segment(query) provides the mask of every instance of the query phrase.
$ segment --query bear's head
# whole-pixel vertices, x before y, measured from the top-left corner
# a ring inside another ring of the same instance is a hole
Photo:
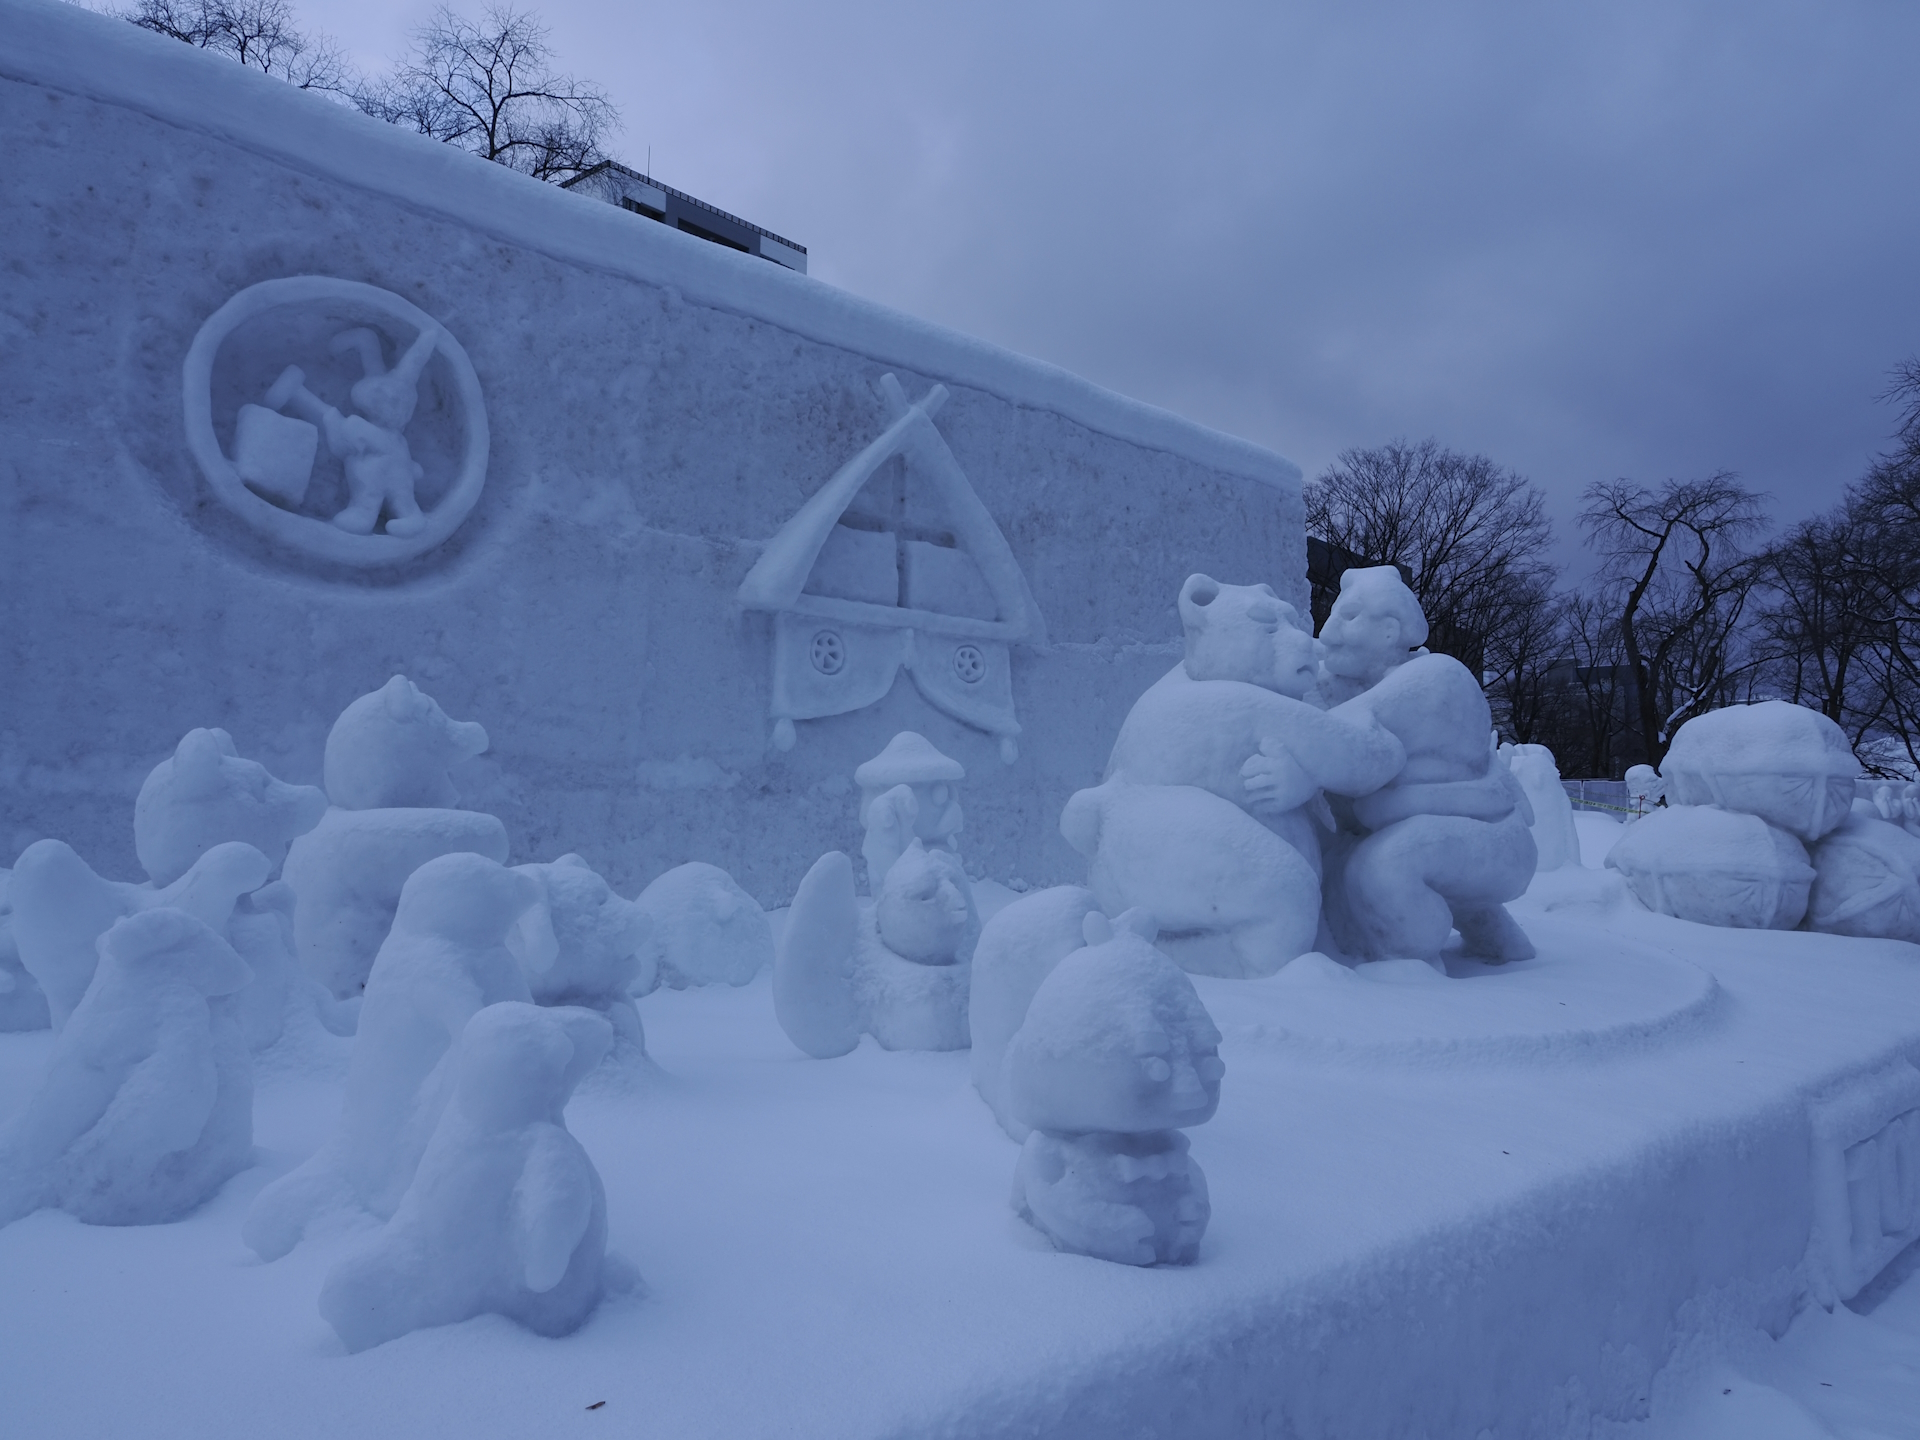
[[[643,975],[640,951],[653,930],[652,921],[638,905],[614,893],[606,881],[577,854],[567,854],[552,862],[514,867],[519,872],[533,877],[542,885],[559,950],[554,964],[543,972],[528,972],[528,980],[536,1000],[550,1005],[574,996],[624,995],[634,989],[647,994],[659,983],[651,963]]]
[[[325,748],[323,777],[327,796],[334,806],[354,810],[382,808],[446,808],[455,805],[459,794],[448,772],[450,765],[485,752],[489,737],[480,723],[451,721],[438,705],[405,677],[396,675],[381,689],[356,700],[344,710],[329,733]]]
[[[1190,679],[1242,681],[1297,698],[1304,696],[1315,682],[1317,658],[1315,642],[1292,605],[1280,600],[1269,585],[1225,585],[1203,574],[1194,574],[1184,584],[1179,595],[1179,610],[1185,633],[1184,667]]]
[[[327,807],[327,797],[318,787],[290,785],[277,780],[260,763],[239,757],[230,735],[222,729],[194,729],[182,738],[173,755],[152,769],[139,792],[133,817],[136,854],[155,886],[166,887],[185,874],[203,854],[219,843],[238,841],[255,847],[277,868],[284,858],[290,841],[317,826]]]

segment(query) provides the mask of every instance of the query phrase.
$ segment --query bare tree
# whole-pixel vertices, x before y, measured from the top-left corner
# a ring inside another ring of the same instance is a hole
[[[1762,566],[1745,544],[1765,523],[1759,499],[1725,471],[1698,481],[1668,481],[1653,491],[1626,480],[1590,485],[1580,519],[1589,543],[1606,558],[1605,594],[1634,690],[1633,707],[1646,760],[1659,764],[1676,728],[1692,717],[1733,700],[1737,687],[1760,658],[1742,652],[1748,605]]]
[[[1399,439],[1376,448],[1345,450],[1306,492],[1308,532],[1374,563],[1398,565],[1407,575],[1431,625],[1429,648],[1453,655],[1479,675],[1485,674],[1489,653],[1512,645],[1502,637],[1547,596],[1551,579],[1545,556],[1552,539],[1542,494],[1523,477],[1482,456],[1451,452],[1430,438],[1414,445]]]
[[[119,15],[137,26],[218,53],[302,88],[345,94],[357,84],[337,43],[326,37],[303,34],[297,26],[288,0],[142,0]]]
[[[604,160],[600,141],[618,122],[617,112],[603,90],[552,70],[548,32],[532,14],[506,6],[491,6],[479,22],[442,7],[416,33],[411,54],[389,79],[360,87],[353,97],[362,110],[537,178],[559,183]]]

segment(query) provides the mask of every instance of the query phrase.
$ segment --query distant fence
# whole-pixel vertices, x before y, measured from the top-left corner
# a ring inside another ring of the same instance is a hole
[[[1560,782],[1576,810],[1587,810],[1618,815],[1630,815],[1635,813],[1624,781],[1608,780],[1564,780]]]

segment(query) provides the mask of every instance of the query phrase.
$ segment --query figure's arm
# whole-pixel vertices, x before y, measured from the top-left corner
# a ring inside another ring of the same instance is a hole
[[[575,1140],[562,1128],[542,1121],[534,1129],[532,1144],[512,1196],[512,1232],[525,1283],[535,1294],[550,1291],[562,1280],[591,1222],[595,1198],[594,1171]]]
[[[1292,805],[1304,804],[1316,788],[1351,797],[1370,793],[1391,781],[1407,763],[1404,746],[1370,709],[1356,701],[1325,712],[1297,700],[1276,696],[1277,705],[1269,708],[1259,756],[1249,760],[1242,771],[1251,800],[1277,809],[1289,795],[1299,793]]]

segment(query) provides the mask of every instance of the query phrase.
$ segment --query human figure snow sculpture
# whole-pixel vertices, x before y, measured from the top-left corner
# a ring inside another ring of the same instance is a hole
[[[872,882],[872,900],[858,898],[851,861],[837,851],[820,858],[797,891],[774,967],[775,1013],[797,1046],[819,1059],[846,1053],[868,1032],[886,1049],[945,1050],[967,1048],[971,956],[979,927],[970,883],[952,844],[962,824],[956,786],[965,771],[916,733],[902,731],[880,754],[855,771],[863,792],[860,816],[866,835],[863,853]]]
[[[442,334],[438,327],[422,330],[391,371],[386,368],[380,337],[371,329],[357,328],[336,336],[331,347],[334,354],[357,353],[365,373],[349,390],[356,414],[344,414],[306,389],[304,372],[294,365],[286,368],[263,397],[267,411],[289,410],[317,428],[332,454],[343,463],[350,503],[333,517],[332,524],[352,534],[370,535],[385,513],[387,533],[401,538],[418,534],[427,524],[414,492],[424,469],[413,460],[403,432],[417,406],[419,379]],[[305,491],[305,480],[281,496],[296,502]]]
[[[645,1055],[644,1031],[632,996],[651,992],[658,984],[658,964],[642,956],[652,925],[637,903],[622,898],[577,854],[567,854],[552,862],[513,867],[541,884],[558,949],[546,967],[524,966],[533,1001],[539,1005],[584,1007],[600,1013],[611,1023],[616,1047],[630,1056]]]
[[[53,1028],[61,1029],[87,992],[97,964],[99,938],[119,919],[147,910],[165,908],[185,911],[220,935],[226,932],[239,898],[262,887],[271,869],[268,858],[250,844],[235,841],[218,844],[203,852],[186,872],[163,889],[103,879],[65,842],[49,839],[31,844],[17,859],[10,887],[13,908],[13,932],[20,959],[46,996]]]
[[[1394,566],[1349,569],[1322,633],[1322,694],[1336,702],[1328,717],[1383,727],[1403,746],[1404,762],[1386,783],[1362,788],[1327,787],[1355,800],[1340,808],[1343,835],[1330,842],[1325,891],[1328,924],[1341,947],[1357,957],[1437,959],[1457,926],[1467,953],[1497,962],[1532,957],[1534,947],[1503,905],[1526,891],[1538,860],[1526,797],[1493,748],[1490,711],[1478,681],[1458,660],[1423,650],[1429,627],[1418,603]],[[1250,764],[1249,788],[1297,794],[1294,776],[1264,756]]]
[[[1005,1054],[1006,1092],[1013,1116],[1030,1128],[1015,1172],[1014,1209],[1063,1250],[1132,1265],[1193,1262],[1211,1213],[1205,1179],[1181,1130],[1203,1123],[1215,1113],[1224,1066],[1217,1054],[1220,1036],[1187,976],[1153,945],[1156,927],[1145,913],[1131,910],[1110,924],[1102,914],[1085,917],[1085,947],[1064,958],[1041,984]]]
[[[328,735],[323,774],[331,806],[316,827],[292,843],[283,874],[297,896],[294,923],[297,953],[306,970],[342,1000],[359,994],[393,917],[404,880],[424,862],[449,853],[474,853],[503,864],[509,849],[504,825],[492,815],[450,808],[459,798],[448,768],[487,749],[486,731],[476,722],[455,722],[407,678],[395,675],[381,688],[347,706]]]
[[[1499,746],[1500,755],[1527,798],[1533,819],[1530,827],[1537,853],[1536,873],[1581,864],[1579,838],[1570,801],[1562,785],[1552,750],[1541,744],[1506,744]]]
[[[243,1239],[265,1259],[279,1258],[298,1242],[312,1218],[325,1210],[351,1204],[383,1219],[391,1215],[410,1182],[447,1096],[447,1055],[469,1019],[489,1004],[532,999],[524,972],[551,969],[557,950],[541,883],[482,856],[457,852],[429,860],[406,878],[392,925],[368,978],[338,1122],[328,1140],[307,1162],[261,1191],[243,1224]]]
[[[42,1084],[0,1143],[0,1225],[49,1204],[92,1224],[145,1224],[169,1222],[194,1210],[252,1161],[252,1062],[234,1015],[221,1001],[248,984],[248,967],[215,929],[183,910],[156,906],[116,920],[98,941],[98,964],[85,994],[67,1019]]]
[[[48,1028],[51,1020],[45,996],[37,982],[20,961],[13,933],[11,889],[12,870],[0,868],[0,1032],[28,1031]]]
[[[1315,946],[1320,918],[1322,789],[1350,795],[1378,788],[1400,770],[1405,756],[1399,740],[1370,713],[1328,714],[1305,701],[1315,682],[1315,643],[1291,608],[1267,586],[1232,586],[1195,574],[1183,584],[1178,603],[1185,636],[1183,660],[1140,697],[1123,724],[1101,785],[1071,796],[1061,818],[1062,833],[1090,862],[1089,886],[1108,914],[1140,906],[1159,918],[1162,948],[1192,972],[1232,977],[1262,977]]]
[[[645,888],[635,902],[649,930],[641,952],[643,978],[649,971],[658,977],[655,983],[678,989],[707,984],[745,985],[774,959],[772,928],[760,906],[724,869],[702,862],[689,862],[663,873]],[[646,983],[640,994],[654,987]]]
[[[853,775],[861,790],[859,819],[865,833],[862,849],[870,894],[877,896],[888,871],[916,837],[927,848],[957,853],[957,838],[964,825],[957,785],[966,778],[963,765],[942,753],[916,731],[897,732],[880,754],[858,766]]]
[[[349,1351],[360,1351],[423,1327],[452,1324],[486,1313],[503,1314],[541,1335],[560,1336],[576,1330],[595,1309],[610,1282],[627,1280],[624,1265],[606,1256],[606,1204],[602,1182],[587,1152],[566,1128],[563,1111],[576,1085],[607,1051],[613,1035],[606,1019],[593,1011],[504,1002],[483,1008],[466,1023],[452,1058],[456,1087],[390,1220],[373,1239],[336,1265],[323,1284],[318,1307]]]
[[[1007,1046],[1023,1022],[1034,995],[1049,974],[1068,955],[1083,948],[1086,917],[1100,911],[1092,891],[1079,886],[1061,886],[1032,892],[1011,902],[985,923],[974,951],[969,1001],[971,1081],[1002,1127],[1016,1141],[1025,1141],[1029,1129],[1014,1117],[1006,1099],[1003,1063]]]

